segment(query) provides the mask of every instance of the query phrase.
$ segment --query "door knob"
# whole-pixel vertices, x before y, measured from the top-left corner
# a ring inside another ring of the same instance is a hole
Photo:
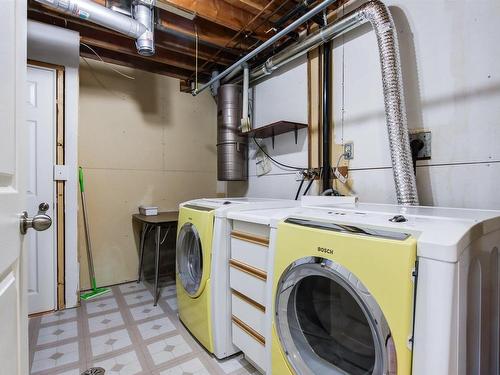
[[[46,230],[51,227],[52,221],[51,217],[46,214],[46,212],[49,208],[49,204],[44,202],[39,205],[39,210],[37,214],[32,218],[28,217],[28,213],[25,211],[22,212],[20,220],[20,230],[21,234],[25,234],[30,227],[37,231],[42,231]]]

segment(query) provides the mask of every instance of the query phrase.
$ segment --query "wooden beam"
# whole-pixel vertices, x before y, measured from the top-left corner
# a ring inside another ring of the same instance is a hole
[[[267,8],[263,13],[263,18],[265,19],[269,17],[269,21],[273,22],[277,21],[280,17],[292,8],[295,4],[291,2],[284,3],[284,1],[279,2]],[[265,0],[240,0],[234,2],[234,5],[243,9],[253,14],[257,14],[265,8],[269,1]]]
[[[219,25],[238,31],[245,27],[253,17],[252,14],[241,8],[235,6],[230,3],[220,0],[157,0],[160,2],[171,5],[183,10],[195,13],[199,17],[203,18]],[[254,31],[254,36],[261,40],[265,40],[269,37],[265,33],[264,28]]]
[[[140,57],[107,50],[96,46],[94,49],[104,61],[118,65],[137,69],[181,79],[188,79],[192,72],[189,70],[167,65],[163,63],[142,59]],[[80,47],[80,56],[96,60],[100,59],[93,53],[83,46]],[[200,80],[205,82],[210,77],[206,74],[200,74]]]
[[[158,10],[159,18],[157,21],[161,26],[189,37],[194,38],[197,30],[200,41],[220,47],[225,47],[234,35],[234,31],[225,27],[206,20],[201,18],[196,18],[194,22],[188,20],[172,13],[167,12],[163,10]],[[250,48],[257,40],[257,39],[250,37],[245,38],[242,36],[242,41],[240,44],[242,50]]]
[[[128,41],[131,46],[133,43],[133,39],[125,37],[115,32],[91,23],[70,17],[57,13],[53,13],[47,10],[42,10],[31,8],[28,11],[28,18],[38,21],[77,31],[82,35],[87,35],[91,34],[95,37],[104,40],[114,37],[122,37]],[[191,56],[194,62],[195,51],[195,43],[194,38],[186,35],[186,37],[176,36],[158,29],[155,35],[156,46],[174,52],[185,55],[186,58]],[[218,62],[223,65],[229,65],[236,59],[239,54],[234,50],[225,50],[219,55]],[[218,48],[200,44],[198,50],[198,55],[201,60],[207,60],[217,52]]]

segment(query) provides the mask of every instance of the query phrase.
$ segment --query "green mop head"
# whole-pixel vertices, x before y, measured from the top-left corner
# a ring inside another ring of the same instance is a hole
[[[80,298],[84,300],[90,300],[90,299],[98,297],[107,293],[111,291],[109,288],[97,288],[96,284],[95,279],[92,279],[92,290],[88,292],[81,295]]]

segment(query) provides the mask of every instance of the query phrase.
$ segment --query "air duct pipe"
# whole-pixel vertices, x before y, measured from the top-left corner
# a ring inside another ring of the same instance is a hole
[[[151,56],[155,54],[154,33],[154,10],[155,0],[135,0],[132,4],[132,14],[134,19],[146,27],[146,31],[136,39],[136,46],[138,53],[144,56]]]
[[[132,10],[137,19],[132,18],[111,10],[103,6],[88,0],[35,0],[35,1],[59,12],[67,14],[102,26],[135,39],[139,54],[151,55],[151,45],[154,54],[153,27],[153,12],[154,0],[142,0],[134,3]],[[149,12],[145,9],[149,7]]]
[[[418,205],[418,197],[409,141],[401,71],[398,45],[394,22],[387,7],[381,1],[373,0],[362,5],[355,10],[305,38],[299,42],[269,58],[265,63],[251,72],[251,82],[270,74],[275,70],[313,49],[367,22],[371,23],[377,38],[381,66],[386,118],[392,164],[398,204],[405,205]]]
[[[217,177],[219,181],[240,181],[247,180],[248,173],[247,150],[247,137],[240,134],[239,129],[242,113],[242,105],[241,101],[242,93],[242,89],[240,85],[230,84],[220,86],[218,90],[217,110]]]
[[[240,128],[242,132],[248,132],[251,128],[249,113],[249,98],[248,94],[249,90],[249,67],[245,63],[243,70],[243,92],[242,94],[243,98],[242,103],[242,115]]]

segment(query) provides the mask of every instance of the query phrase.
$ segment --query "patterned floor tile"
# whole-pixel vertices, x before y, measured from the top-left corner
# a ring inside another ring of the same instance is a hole
[[[73,309],[68,309],[56,312],[51,314],[42,316],[40,321],[42,325],[57,322],[64,320],[76,319],[77,317],[77,309],[75,308],[71,308]]]
[[[105,298],[107,299],[96,300],[98,301],[87,302],[86,301],[85,306],[87,313],[87,314],[91,314],[100,313],[118,308],[117,302],[116,302],[115,298]]]
[[[255,370],[248,361],[244,358],[243,353],[239,355],[225,360],[214,360],[217,364],[220,369],[222,369],[225,374],[253,374]]]
[[[169,318],[165,317],[158,319],[137,325],[137,327],[143,339],[146,340],[166,333],[176,330],[174,325]]]
[[[112,287],[112,292],[89,301],[81,301],[81,307],[32,318],[29,326],[31,340],[30,350],[31,370],[33,375],[78,375],[88,367],[99,366],[106,369],[106,375],[185,375],[189,374],[196,375],[218,374],[237,375],[258,374],[256,370],[241,355],[225,361],[218,361],[203,350],[178,320],[175,284],[171,282],[163,285],[160,306],[153,307],[152,302],[151,286],[136,282]]]
[[[123,325],[124,323],[121,313],[119,311],[117,312],[92,317],[88,319],[88,326],[90,333],[92,333],[119,326]]]
[[[159,306],[154,307],[152,304],[146,304],[148,305],[143,305],[131,308],[129,310],[134,320],[137,321],[143,320],[148,318],[155,317],[159,315],[163,315],[164,313],[163,309]]]
[[[176,294],[176,285],[174,284],[172,285],[168,285],[162,288],[161,293],[161,298],[166,298],[177,295]]]
[[[168,298],[165,300],[170,308],[174,311],[177,312],[178,308],[177,301],[177,299],[175,295],[174,297]]]
[[[144,283],[140,282],[141,283],[133,282],[131,283],[123,284],[118,287],[121,293],[125,294],[126,293],[135,292],[139,291],[146,290],[146,287]]]
[[[51,343],[55,343],[63,340],[72,338],[77,337],[78,333],[77,322],[73,321],[74,322],[68,322],[41,328],[39,332],[37,341],[37,345],[42,345]]]
[[[192,350],[188,343],[180,335],[176,335],[153,343],[147,346],[148,350],[150,354],[153,359],[155,365],[159,365],[168,362],[181,356],[192,352]]]
[[[198,358],[194,358],[194,359],[184,362],[169,369],[160,372],[160,375],[184,375],[188,374],[195,375],[210,375],[210,372],[203,364]]]
[[[146,302],[153,301],[153,296],[148,290],[144,290],[139,292],[130,294],[124,295],[124,298],[127,304],[128,305],[132,305]]]
[[[94,367],[101,367],[105,369],[107,375],[133,375],[138,373],[143,370],[135,352],[136,351],[132,351],[99,362],[95,362]]]
[[[124,348],[133,344],[132,343],[128,332],[125,328],[108,334],[91,338],[91,345],[92,353],[94,357],[114,351]]]
[[[79,361],[79,345],[77,341],[73,343],[71,343],[37,351],[34,354],[33,363],[31,368],[31,372],[34,373],[45,370],[53,369],[57,367]]]

